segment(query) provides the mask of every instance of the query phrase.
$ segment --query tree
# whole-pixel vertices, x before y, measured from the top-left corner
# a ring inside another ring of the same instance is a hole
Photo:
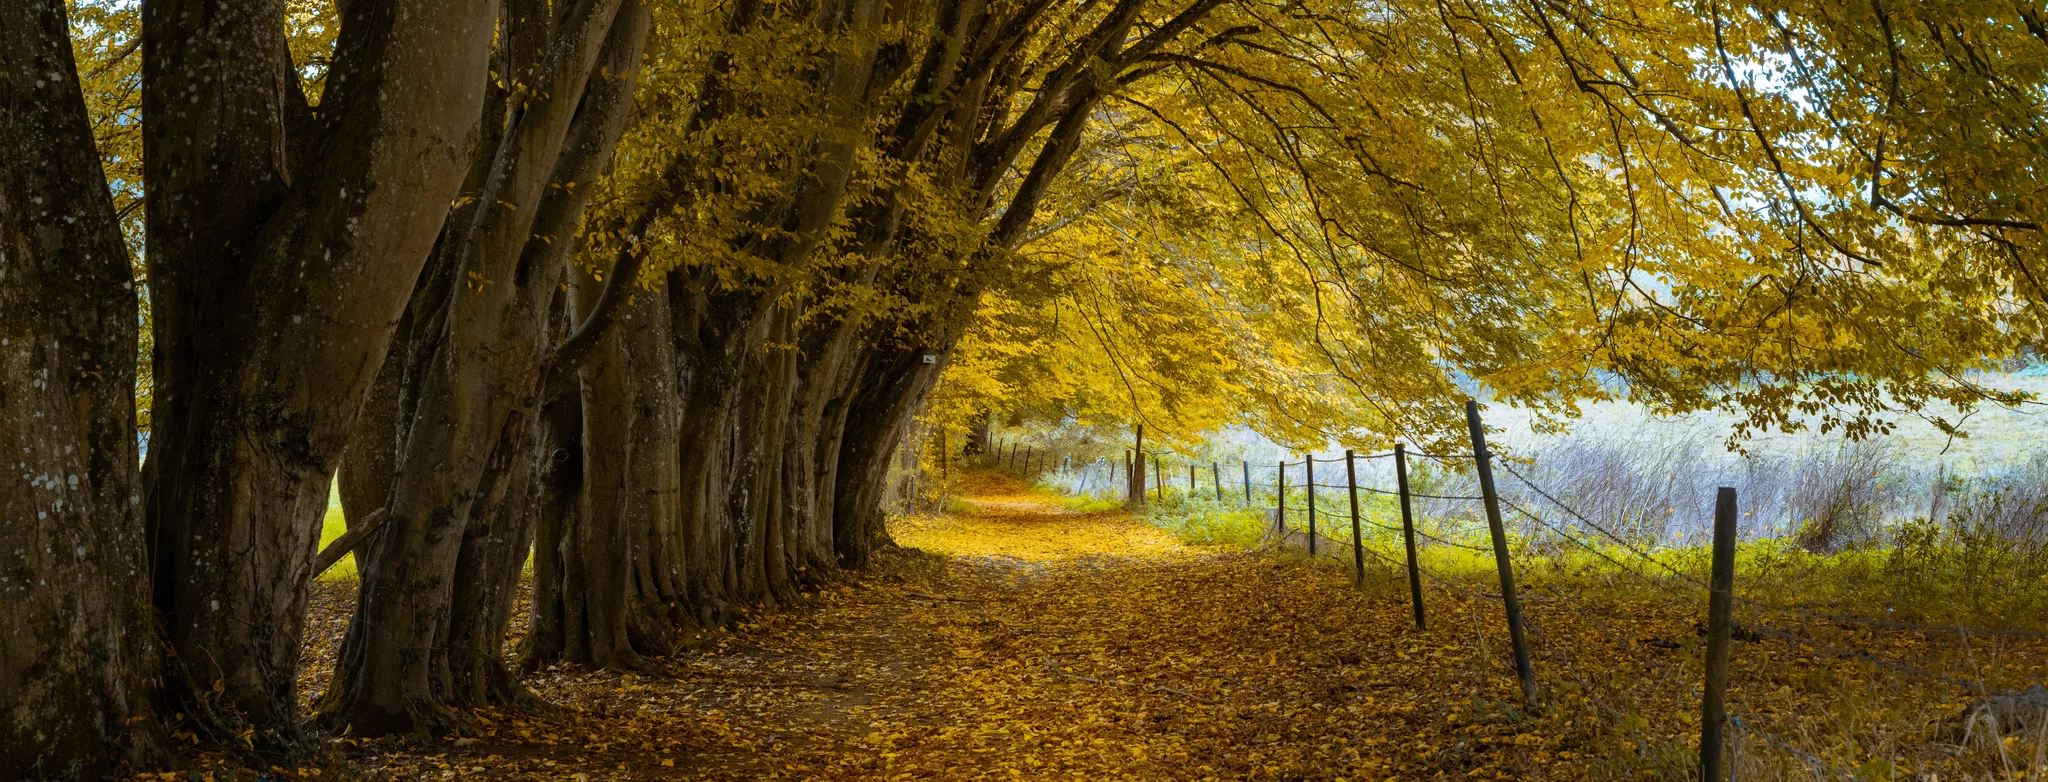
[[[1459,425],[1451,413],[1476,381],[1501,400],[1567,418],[1582,400],[1626,394],[1662,412],[1739,408],[1753,427],[1797,428],[1805,414],[1854,435],[1871,435],[1938,398],[1962,408],[2019,401],[1968,381],[1967,373],[2040,338],[2038,290],[2031,281],[2030,172],[1992,163],[2035,132],[2033,118],[1994,83],[2018,84],[2043,54],[2036,16],[2004,7],[1954,5],[1899,11],[1711,4],[1646,8],[1547,3],[1488,5],[1392,4],[1365,18],[1238,3],[1225,9],[1210,47],[1152,57],[1148,82],[1116,95],[1085,149],[1085,170],[1175,171],[1171,195],[1145,189],[1141,175],[1083,177],[1053,202],[1077,205],[1030,249],[1059,284],[1008,286],[992,299],[978,354],[1004,350],[1018,313],[1094,326],[1072,355],[1032,368],[1036,358],[981,368],[1070,391],[1076,408],[1189,411],[1146,398],[1154,388],[1187,389],[1193,377],[1244,377],[1261,362],[1290,366],[1300,382],[1247,384],[1250,393],[1193,396],[1227,413],[1289,442],[1449,437]],[[1177,340],[1189,309],[1231,329],[1219,339],[1235,362],[1213,363]],[[1198,306],[1163,306],[1179,286],[1204,292]],[[1961,104],[1989,120],[1957,121]],[[1331,422],[1329,432],[1303,430],[1305,421]]]
[[[174,661],[166,676],[176,708],[219,726],[249,725],[266,741],[287,740],[296,728],[298,656],[317,531],[350,427],[385,356],[396,322],[471,159],[490,50],[493,3],[368,0],[344,4],[333,58],[317,108],[308,102],[287,51],[285,5],[155,0],[143,5],[143,130],[149,272],[155,341],[152,433],[144,474],[154,599]]]
[[[73,54],[65,5],[57,0],[39,0],[0,6],[0,156],[9,162],[0,167],[0,448],[10,463],[0,494],[0,638],[0,777],[100,777],[117,764],[151,759],[164,748],[153,700],[159,657],[147,590],[134,403],[136,314],[130,265],[117,214],[104,180]]]
[[[498,144],[473,163],[471,204],[449,211],[434,260],[408,313],[412,331],[398,360],[405,371],[384,374],[399,389],[371,397],[384,407],[357,430],[362,447],[395,447],[389,462],[364,462],[358,469],[367,478],[383,478],[387,520],[362,558],[361,592],[337,673],[322,706],[332,720],[366,736],[403,731],[438,736],[460,724],[441,701],[481,706],[518,697],[498,655],[512,589],[528,545],[520,490],[529,477],[527,428],[555,351],[548,334],[548,317],[589,189],[622,131],[650,19],[638,2],[614,0],[559,8],[507,6],[502,60],[516,76],[511,87],[481,124]]]
[[[1740,407],[1755,427],[1821,424],[1867,435],[1930,401],[2012,403],[1966,374],[2041,338],[2039,191],[2033,166],[2048,23],[2035,11],[1965,0],[1917,6],[1385,1],[1366,7],[1266,0],[708,3],[360,0],[336,5],[167,0],[131,4],[86,2],[79,16],[42,0],[9,6],[1,330],[0,439],[50,462],[25,491],[0,495],[6,542],[83,535],[87,558],[15,562],[28,638],[89,651],[0,658],[11,692],[92,692],[95,703],[33,745],[42,768],[92,768],[86,737],[147,749],[153,655],[138,573],[163,624],[165,703],[213,736],[288,741],[314,538],[338,462],[350,524],[383,524],[364,538],[358,613],[322,708],[331,723],[364,734],[462,729],[461,707],[527,701],[501,653],[521,564],[534,551],[534,611],[522,661],[645,668],[689,630],[787,601],[884,547],[891,461],[920,426],[1015,412],[1127,425],[1170,443],[1236,421],[1296,445],[1456,437],[1458,401],[1477,387],[1560,420],[1585,400],[1628,395],[1664,412]],[[149,429],[139,493],[133,466],[138,419]],[[126,564],[139,511],[148,567]],[[131,281],[121,228],[147,273]]]

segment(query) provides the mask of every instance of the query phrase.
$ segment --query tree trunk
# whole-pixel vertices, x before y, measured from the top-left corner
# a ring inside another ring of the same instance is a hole
[[[164,733],[152,703],[159,661],[154,617],[148,605],[135,420],[136,307],[131,268],[94,141],[74,61],[63,1],[25,0],[0,5],[0,161],[0,262],[0,451],[8,461],[0,476],[0,644],[0,778],[100,778],[122,763],[149,760],[163,749]]]
[[[389,517],[364,560],[358,607],[322,710],[326,718],[363,736],[401,732],[435,735],[465,723],[443,701],[468,703],[520,696],[498,659],[510,598],[528,541],[524,515],[502,507],[502,497],[523,487],[526,475],[512,466],[529,450],[524,441],[551,345],[545,338],[548,306],[559,281],[566,250],[532,237],[536,230],[567,233],[582,210],[587,190],[568,186],[596,175],[618,135],[646,28],[645,14],[635,5],[613,0],[578,7],[584,15],[565,18],[538,74],[540,92],[524,101],[500,143],[470,225],[443,232],[453,260],[438,272],[452,276],[452,294],[423,367],[390,495]],[[583,99],[599,62],[613,75],[600,79]]]
[[[993,425],[993,414],[987,410],[982,410],[975,413],[969,424],[963,448],[962,455],[976,455],[988,452],[990,445],[990,438]]]
[[[579,528],[582,478],[582,419],[580,387],[572,378],[559,378],[540,407],[539,429],[535,451],[536,493],[534,508],[533,589],[528,630],[520,650],[520,669],[529,672],[554,661],[567,659],[572,643],[581,640],[569,637],[566,604],[568,571],[566,542],[568,531]]]
[[[557,661],[634,670],[652,669],[644,658],[673,653],[678,622],[689,620],[680,558],[678,438],[681,426],[665,297],[645,297],[623,317],[622,328],[606,338],[581,372],[582,447],[580,485],[574,487],[582,506],[539,543],[550,549],[548,569],[536,568],[535,629],[521,664],[532,668]]]
[[[310,112],[288,59],[282,5],[168,0],[143,4],[143,130],[150,276],[156,351],[152,440],[144,473],[155,598],[175,658],[167,680],[178,709],[223,726],[250,725],[263,745],[288,740],[296,733],[298,656],[318,530],[347,433],[386,354],[394,327],[469,160],[490,52],[493,4],[487,0],[360,0],[347,4],[319,115]]]
[[[839,454],[839,480],[835,487],[835,551],[842,567],[864,568],[875,547],[887,538],[884,521],[889,461],[949,358],[955,337],[943,337],[937,341],[940,361],[926,365],[921,358],[930,348],[918,346],[873,348],[852,401]]]
[[[622,337],[616,330],[602,340],[597,353],[580,371],[584,433],[582,502],[577,525],[564,532],[565,558],[572,577],[565,581],[582,589],[564,592],[565,614],[574,618],[564,625],[583,628],[583,641],[569,647],[582,653],[568,660],[599,667],[653,670],[633,644],[635,613],[632,609],[633,561],[636,554],[632,529],[643,515],[629,490],[634,417],[626,353]]]

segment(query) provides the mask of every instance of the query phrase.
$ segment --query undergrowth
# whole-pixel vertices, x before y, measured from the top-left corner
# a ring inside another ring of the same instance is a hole
[[[2026,634],[2048,630],[2048,550],[2038,474],[1951,490],[1940,521],[1922,518],[1878,524],[1864,509],[1835,515],[1826,534],[1807,524],[1786,526],[1789,534],[1752,536],[1738,545],[1730,701],[1732,761],[1742,779],[2037,778],[2048,769],[2048,719],[2038,713],[2010,719],[1998,727],[1966,720],[1966,710],[1986,695],[2017,692],[2048,679],[2048,640]],[[1592,721],[1580,761],[1588,778],[1687,778],[1698,758],[1699,702],[1711,543],[1694,525],[1617,528],[1568,517],[1545,527],[1510,515],[1504,529],[1525,607],[1544,705],[1536,714],[1479,695],[1451,717],[1477,730],[1543,728],[1570,735]],[[1354,556],[1365,560],[1364,587],[1380,599],[1406,600],[1407,584],[1398,500],[1382,494],[1359,497],[1360,550],[1353,552],[1349,497],[1325,489],[1317,499],[1317,556],[1306,555],[1307,496],[1290,491],[1284,533],[1276,526],[1270,494],[1247,508],[1241,497],[1188,496],[1171,488],[1150,498],[1141,518],[1191,544],[1279,545],[1279,559],[1356,580]],[[1431,593],[1499,610],[1499,582],[1484,515],[1475,507],[1434,502],[1417,518],[1418,562]],[[1506,660],[1501,631],[1484,620],[1471,626],[1472,641]],[[1861,483],[1806,504],[1811,508],[1849,508]],[[1120,497],[1066,497],[1069,508],[1120,507]],[[1428,492],[1466,492],[1454,477],[1432,480]],[[1639,520],[1668,511],[1637,509]]]

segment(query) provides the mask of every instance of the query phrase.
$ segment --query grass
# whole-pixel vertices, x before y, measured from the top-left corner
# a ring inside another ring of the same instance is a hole
[[[327,545],[345,533],[347,529],[336,489],[331,495],[320,532],[320,548],[324,550]],[[353,553],[345,556],[327,571],[318,577],[323,580],[354,580],[358,574]]]
[[[1815,761],[1858,779],[2002,778],[2048,770],[2048,735],[2039,716],[1995,732],[1965,724],[1964,709],[1986,694],[2018,691],[2048,678],[2048,638],[2024,634],[2048,630],[2048,548],[2037,533],[2043,490],[2015,478],[1999,491],[2009,507],[2003,515],[1959,499],[1939,522],[1911,518],[1887,520],[1852,545],[1810,547],[1797,535],[1752,534],[1738,545],[1735,621],[1749,633],[1733,645],[1730,700],[1742,779],[1816,779]],[[1698,704],[1703,648],[1700,638],[1711,559],[1709,541],[1697,526],[1652,527],[1622,544],[1570,518],[1550,518],[1551,530],[1510,515],[1506,529],[1548,712],[1534,716],[1476,697],[1466,721],[1536,725],[1590,718],[1598,726],[1583,767],[1590,778],[1684,778],[1697,760]],[[1472,642],[1502,655],[1497,578],[1483,515],[1474,508],[1435,503],[1417,521],[1418,530],[1458,546],[1423,540],[1418,556],[1429,592],[1480,608]],[[1189,543],[1254,547],[1267,536],[1269,497],[1255,511],[1197,492],[1190,498],[1169,485],[1164,500],[1152,499],[1143,518]],[[1288,535],[1277,557],[1348,581],[1354,578],[1348,496],[1327,490],[1318,497],[1320,552],[1305,556],[1306,496],[1289,492]],[[1405,601],[1404,553],[1397,500],[1383,495],[1359,497],[1368,594]],[[1583,469],[1558,483],[1583,491],[1603,491],[1601,469]],[[1618,498],[1611,510],[1641,512],[1642,498],[1663,501],[1653,490]],[[1117,497],[1083,496],[1063,500],[1072,508],[1116,507]],[[1459,495],[1471,489],[1452,475],[1434,489]],[[1959,627],[2018,631],[2021,635],[1957,631]]]
[[[1258,511],[1227,501],[1219,502],[1212,497],[1169,493],[1167,500],[1151,502],[1137,516],[1153,526],[1165,530],[1189,545],[1247,548],[1257,545],[1263,537],[1265,522]],[[1122,508],[1125,504],[1119,499],[1099,494],[1065,495],[1057,482],[1042,481],[1034,487],[1068,509],[1081,513],[1096,513]]]

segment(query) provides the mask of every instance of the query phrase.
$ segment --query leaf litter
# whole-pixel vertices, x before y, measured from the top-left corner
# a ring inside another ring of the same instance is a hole
[[[1543,705],[1532,713],[1521,706],[1497,600],[1484,573],[1432,585],[1429,630],[1413,628],[1404,573],[1378,567],[1360,591],[1344,568],[1279,552],[1191,546],[1119,510],[1082,514],[1004,478],[975,476],[965,513],[899,520],[875,567],[807,595],[801,604],[711,635],[701,653],[670,659],[666,678],[558,666],[527,678],[532,691],[560,708],[546,712],[479,712],[480,735],[448,742],[339,739],[344,769],[274,770],[284,778],[669,780],[674,779],[1566,779],[1682,776],[1697,751],[1698,607],[1649,593],[1599,592],[1571,573],[1531,569],[1525,593]],[[1738,645],[1731,701],[1762,728],[1804,738],[1850,735],[1825,762],[1868,771],[1876,750],[1887,773],[1953,768],[1968,754],[1901,734],[1900,723],[1938,732],[1969,697],[1952,686],[1911,688],[1879,667],[1814,646],[1765,638]],[[310,620],[305,693],[326,680],[353,599],[353,582],[323,582]],[[1922,636],[1830,627],[1831,637],[1909,655],[1933,652]],[[2048,650],[2015,642],[1976,652],[2029,661],[2037,673]],[[2025,737],[1995,745],[2006,760],[2033,753]],[[1899,720],[1898,702],[1923,705],[1922,716]],[[1745,768],[1774,768],[1753,755]]]

